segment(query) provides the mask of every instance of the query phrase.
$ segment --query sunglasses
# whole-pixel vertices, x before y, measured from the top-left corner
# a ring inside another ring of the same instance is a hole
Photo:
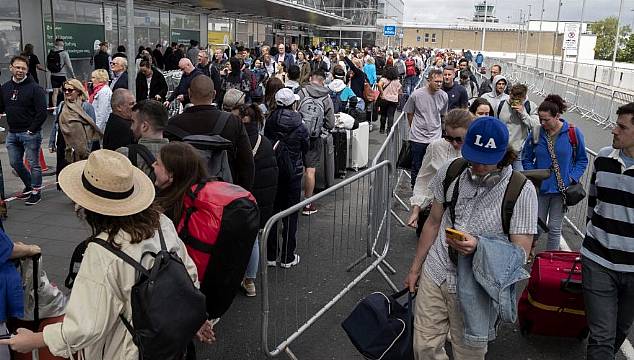
[[[76,89],[72,88],[64,88],[63,91],[65,93],[70,93],[74,91]]]
[[[443,138],[450,143],[455,141],[458,145],[459,144],[463,142],[463,138],[461,137],[453,137],[448,135],[444,135]]]

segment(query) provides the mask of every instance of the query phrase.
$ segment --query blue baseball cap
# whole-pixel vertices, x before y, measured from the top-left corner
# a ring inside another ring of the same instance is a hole
[[[494,165],[499,163],[503,158],[507,150],[509,139],[509,132],[507,126],[497,118],[489,116],[481,117],[472,122],[467,131],[462,149],[462,154],[463,158],[472,163],[487,165]]]

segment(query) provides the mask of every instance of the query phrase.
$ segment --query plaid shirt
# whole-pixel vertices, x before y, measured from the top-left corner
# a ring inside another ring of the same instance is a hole
[[[508,166],[502,169],[502,179],[492,187],[478,186],[471,181],[466,170],[459,176],[459,193],[455,208],[456,220],[454,225],[456,229],[470,234],[474,236],[483,235],[503,235],[501,212],[503,198],[512,173],[512,168]],[[449,257],[444,228],[451,227],[451,221],[449,211],[445,211],[442,218],[441,226],[435,241],[431,247],[424,264],[424,270],[439,287],[446,280],[450,293],[456,293],[456,269]],[[510,224],[510,234],[537,234],[537,211],[538,207],[536,191],[532,183],[527,181],[516,202]],[[443,181],[446,175],[450,162],[448,162],[438,172],[430,184],[435,200],[441,203],[445,203],[445,195],[443,191]],[[455,180],[449,187],[447,194],[448,199],[452,197]]]

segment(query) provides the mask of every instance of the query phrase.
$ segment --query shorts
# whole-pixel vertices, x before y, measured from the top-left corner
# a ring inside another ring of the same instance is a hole
[[[309,150],[304,154],[303,158],[304,168],[314,168],[318,167],[320,162],[320,158],[322,154],[323,148],[323,141],[321,137],[315,138],[309,138]]]
[[[60,88],[62,87],[64,82],[66,81],[66,77],[64,76],[59,76],[51,75],[51,85],[53,89]]]

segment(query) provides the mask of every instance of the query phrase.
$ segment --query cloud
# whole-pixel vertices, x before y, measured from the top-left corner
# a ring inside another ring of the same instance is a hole
[[[405,21],[426,22],[457,22],[459,17],[472,18],[476,1],[469,0],[434,1],[430,0],[405,0],[405,12],[404,17]],[[492,0],[488,2],[496,5],[496,16],[503,22],[518,23],[521,9],[526,13],[528,9],[528,5],[532,5],[531,14],[531,20],[539,20],[542,1],[538,0],[523,1],[513,0]],[[586,0],[586,6],[584,18],[589,21],[596,20],[609,16],[617,16],[619,5],[619,0]],[[562,0],[562,5],[560,17],[561,21],[579,21],[581,14],[582,0]],[[626,0],[624,2],[621,20],[623,24],[634,24],[634,0]],[[544,0],[544,20],[556,20],[557,10],[557,1]]]

